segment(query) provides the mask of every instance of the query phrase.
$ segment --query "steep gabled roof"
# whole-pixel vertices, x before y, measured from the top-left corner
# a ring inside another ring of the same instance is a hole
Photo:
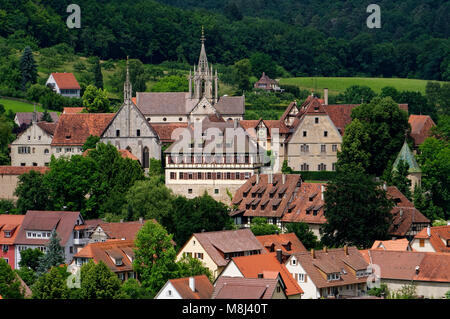
[[[418,146],[423,143],[426,138],[430,136],[430,132],[432,127],[436,125],[429,115],[417,115],[411,114],[408,121],[411,126],[411,132],[410,134],[414,141],[415,146]]]
[[[271,299],[275,291],[279,279],[259,278],[250,278],[234,277],[222,276],[217,279],[211,299]]]
[[[0,214],[0,244],[9,244],[9,245],[13,244],[16,237],[19,232],[22,223],[25,216],[25,215]],[[9,231],[11,232],[10,237],[5,237],[5,231]]]
[[[422,229],[413,239],[429,239],[430,243],[433,247],[436,252],[443,252],[450,253],[450,248],[446,244],[450,239],[450,226],[449,225],[445,226],[430,227],[430,237],[427,233],[427,228]]]
[[[190,288],[189,283],[190,277],[179,278],[175,279],[170,279],[169,281],[182,298],[183,299],[210,299],[213,292],[214,287],[207,277],[204,275],[197,275],[199,276],[194,276],[195,292]]]
[[[60,89],[81,89],[81,88],[73,73],[50,73],[53,77],[59,88]]]
[[[131,222],[126,222],[104,223],[100,223],[99,226],[101,227],[108,237],[108,239],[117,239],[134,240],[139,230],[142,228],[146,221],[141,222],[139,221],[129,221]],[[152,221],[156,222],[155,220]]]
[[[32,123],[33,113],[34,112],[16,112],[16,117],[19,123],[18,125],[20,126],[23,124],[29,125]],[[59,118],[57,112],[49,112],[50,116],[52,119],[53,123],[57,123]],[[37,114],[37,119],[38,121],[42,118],[43,112],[36,112]]]
[[[402,160],[408,163],[409,167],[408,172],[413,173],[418,173],[422,172],[413,154],[406,141],[406,139],[393,165],[392,171],[397,171],[400,160]]]
[[[401,238],[403,239],[389,240],[376,240],[373,244],[371,248],[372,249],[388,250],[399,251],[407,251],[409,246],[409,241],[405,238]]]
[[[269,251],[270,247],[273,245],[275,252],[278,248],[282,250],[282,252],[290,254],[305,251],[307,250],[304,246],[295,234],[296,233],[286,233],[284,234],[276,234],[272,235],[256,236],[259,242]],[[290,243],[290,250],[286,249],[289,248]]]

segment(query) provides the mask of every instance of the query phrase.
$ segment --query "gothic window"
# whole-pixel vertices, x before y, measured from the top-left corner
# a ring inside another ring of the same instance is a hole
[[[142,163],[144,168],[149,168],[149,151],[148,147],[144,147],[142,157]]]

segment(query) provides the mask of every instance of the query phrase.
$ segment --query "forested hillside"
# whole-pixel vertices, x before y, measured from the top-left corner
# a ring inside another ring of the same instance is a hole
[[[123,59],[127,54],[146,63],[160,63],[167,60],[194,63],[198,57],[201,25],[205,27],[208,58],[211,62],[229,65],[256,52],[266,53],[294,76],[366,76],[405,77],[448,81],[450,77],[450,27],[448,23],[450,8],[448,1],[380,1],[382,29],[367,29],[366,24],[366,8],[370,1],[336,1],[314,0],[305,1],[279,0],[270,2],[235,0],[231,2],[215,0],[201,1],[170,0],[163,2],[183,7],[177,8],[154,1],[142,0],[104,0],[100,1],[80,0],[76,2],[81,8],[81,29],[68,29],[65,23],[68,14],[65,8],[74,1],[64,0],[0,0],[0,36],[7,38],[22,49],[25,44],[31,45],[33,49],[50,46],[64,42],[74,47],[76,51],[88,56],[96,55],[103,59]]]

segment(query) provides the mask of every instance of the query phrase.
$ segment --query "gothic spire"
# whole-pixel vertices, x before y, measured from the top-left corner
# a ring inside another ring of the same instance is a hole
[[[132,85],[130,81],[129,74],[129,59],[127,55],[126,73],[126,79],[124,85],[124,103],[131,101],[132,95]]]
[[[198,71],[201,73],[208,73],[208,64],[205,47],[204,44],[206,37],[205,39],[204,32],[204,27],[202,26],[201,46],[201,50],[199,60],[198,67]]]

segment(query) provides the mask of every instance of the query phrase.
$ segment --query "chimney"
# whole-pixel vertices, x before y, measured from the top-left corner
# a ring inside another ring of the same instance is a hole
[[[273,174],[270,172],[268,175],[268,184],[273,184]]]
[[[419,274],[420,268],[419,266],[416,266],[415,270],[416,274]]]
[[[281,249],[277,249],[276,251],[276,255],[277,259],[281,265],[283,263],[282,258],[282,251]]]
[[[189,287],[194,293],[195,291],[195,278],[193,277],[189,277]]]
[[[430,237],[431,237],[431,228],[428,224],[427,229],[427,236]]]
[[[327,247],[328,246],[324,246],[323,249],[323,250],[326,254],[328,252]]]
[[[259,173],[260,172],[256,173],[256,184],[259,184]]]
[[[324,193],[325,189],[324,185],[321,185],[321,200],[324,200]]]
[[[263,274],[262,273],[258,273],[257,278],[263,278]]]
[[[143,217],[140,217],[139,220],[140,223],[143,224]]]
[[[328,105],[328,88],[324,88],[324,105]]]
[[[344,251],[346,256],[348,256],[349,255],[348,250],[348,246],[346,245],[344,245]]]
[[[286,182],[286,174],[283,173],[282,176],[282,184],[285,184]]]
[[[313,249],[311,249],[311,255],[314,260],[315,258],[315,250]]]
[[[401,208],[399,212],[400,217],[404,216],[403,215],[403,211]]]

